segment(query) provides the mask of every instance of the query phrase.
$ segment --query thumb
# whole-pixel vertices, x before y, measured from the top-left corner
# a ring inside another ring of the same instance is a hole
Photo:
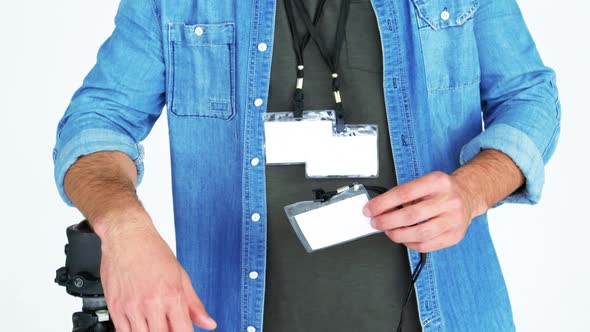
[[[195,291],[192,285],[191,279],[187,272],[183,268],[182,284],[185,296],[189,309],[189,313],[192,321],[199,326],[206,329],[211,330],[216,328],[217,324],[209,315],[206,311],[204,306]]]

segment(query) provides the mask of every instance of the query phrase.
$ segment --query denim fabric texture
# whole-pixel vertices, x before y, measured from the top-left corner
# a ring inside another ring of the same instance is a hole
[[[65,203],[74,206],[63,190],[63,176],[78,157],[97,151],[123,151],[137,163],[139,186],[144,172],[142,142],[165,108],[168,118],[172,168],[174,210],[178,259],[188,272],[201,299],[218,324],[217,331],[261,331],[265,287],[266,217],[263,116],[266,110],[274,33],[275,1],[271,0],[121,0],[115,21],[117,27],[99,50],[97,62],[73,97],[57,128],[54,156],[56,185]],[[544,166],[554,151],[560,129],[560,108],[554,72],[543,64],[515,0],[373,0],[383,48],[384,90],[390,136],[398,182],[404,183],[435,170],[450,172],[475,157],[482,149],[497,149],[510,156],[525,174],[526,184],[500,203],[538,203],[544,183]],[[507,291],[489,231],[485,214],[475,219],[459,245],[432,253],[415,287],[423,331],[511,331],[515,329]],[[411,268],[419,261],[419,253],[408,250]],[[249,278],[250,271],[258,271],[258,278]]]

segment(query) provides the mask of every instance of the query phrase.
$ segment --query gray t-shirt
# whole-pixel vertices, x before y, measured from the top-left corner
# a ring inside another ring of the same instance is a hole
[[[301,332],[350,331],[389,332],[397,326],[402,303],[411,277],[406,248],[393,242],[382,232],[357,240],[311,253],[307,253],[290,225],[283,208],[294,202],[314,199],[312,189],[319,188],[329,191],[356,181],[368,185],[394,187],[396,181],[383,95],[382,54],[377,22],[369,0],[353,0],[347,24],[339,71],[345,119],[350,124],[377,124],[379,128],[379,177],[372,179],[306,179],[304,165],[266,166],[268,214],[268,245],[264,316],[263,329],[268,332]],[[291,111],[296,73],[296,63],[283,0],[277,0],[277,9],[268,112]],[[333,109],[334,105],[329,67],[323,61],[314,42],[310,40],[304,53],[305,65],[305,79],[304,86],[306,110]],[[318,28],[328,47],[332,47],[341,1],[327,1]],[[415,298],[413,295],[405,314],[403,331],[421,331]],[[318,0],[303,0],[313,18]],[[303,34],[303,23],[297,18],[298,27]]]

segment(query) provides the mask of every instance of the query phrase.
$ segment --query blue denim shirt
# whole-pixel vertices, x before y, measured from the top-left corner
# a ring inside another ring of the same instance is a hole
[[[56,184],[65,203],[73,205],[63,190],[63,175],[79,156],[102,150],[122,150],[137,163],[139,185],[143,175],[143,141],[166,105],[170,139],[177,257],[186,269],[209,312],[218,321],[218,331],[262,331],[266,248],[266,203],[262,121],[268,95],[275,12],[275,0],[121,0],[114,31],[99,51],[97,62],[73,98],[58,126],[54,155]],[[384,87],[389,132],[399,184],[436,170],[451,172],[474,157],[482,149],[490,148],[502,151],[513,159],[526,176],[526,184],[502,202],[535,203],[541,198],[545,164],[553,153],[560,130],[560,110],[554,72],[543,65],[515,0],[372,0],[379,27],[383,51]],[[473,221],[464,239],[456,246],[433,253],[415,287],[423,331],[514,331],[509,298],[484,214]],[[420,260],[417,252],[408,250],[411,268]]]

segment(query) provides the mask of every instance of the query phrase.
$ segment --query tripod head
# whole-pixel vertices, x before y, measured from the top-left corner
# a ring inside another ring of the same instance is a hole
[[[66,262],[64,267],[59,268],[56,272],[55,282],[61,286],[65,287],[68,294],[82,298],[83,302],[82,311],[74,313],[72,317],[73,325],[73,332],[114,332],[115,329],[108,312],[100,277],[101,245],[100,238],[95,234],[87,220],[84,220],[78,224],[69,226],[66,231],[68,242],[65,246]]]

